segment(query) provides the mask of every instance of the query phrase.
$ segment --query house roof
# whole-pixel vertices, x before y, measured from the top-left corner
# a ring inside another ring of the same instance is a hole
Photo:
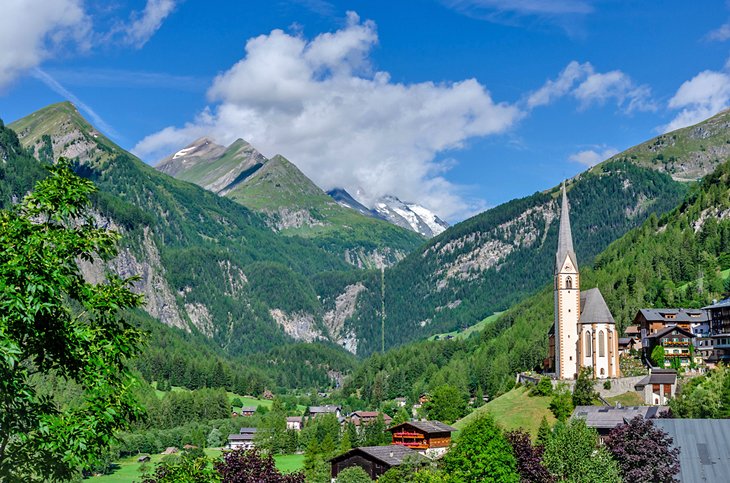
[[[579,321],[580,324],[605,323],[615,324],[613,317],[598,287],[581,292],[581,298],[580,303],[581,309],[581,313]]]
[[[677,323],[696,323],[707,322],[709,319],[707,312],[701,309],[669,308],[645,308],[638,311],[647,321],[652,322]]]
[[[258,408],[254,406],[251,406],[247,407],[243,407],[241,408],[241,412],[255,412],[257,409]]]
[[[674,446],[680,448],[680,467],[679,480],[686,483],[717,481],[727,481],[730,470],[730,420],[726,419],[659,419],[654,421],[655,425],[666,432],[673,440]]]
[[[642,388],[649,384],[675,384],[677,380],[677,374],[675,370],[669,369],[652,369],[651,373],[639,381],[635,386],[637,388]]]
[[[726,307],[730,307],[730,298],[727,298],[708,306],[704,307],[703,306],[703,310],[713,309]]]
[[[243,427],[241,428],[240,429],[239,434],[252,434],[257,432],[257,428],[249,427]]]
[[[636,325],[630,325],[625,328],[624,333],[628,335],[633,334],[639,334],[640,332],[640,330],[638,326]]]
[[[675,331],[680,333],[686,336],[692,338],[696,336],[688,331],[681,328],[677,326],[670,326],[662,329],[653,334],[649,335],[648,338],[654,339],[658,339],[663,337]]]
[[[231,434],[228,436],[228,440],[231,441],[253,441],[255,438],[255,433],[247,433],[243,434]]]
[[[457,431],[457,429],[438,421],[408,421],[410,422],[405,422],[388,429],[390,431],[394,431],[399,428],[405,425],[409,425],[418,429],[428,434],[433,433],[452,432]]]
[[[301,416],[290,416],[286,418],[287,422],[297,422],[301,423],[303,419]]]
[[[376,411],[356,411],[351,414],[351,417],[368,418],[377,418],[380,412]],[[393,420],[387,413],[382,413],[384,420]]]
[[[339,410],[341,411],[341,407],[340,406],[332,405],[327,405],[323,406],[310,406],[309,409],[309,413],[336,413],[338,409]]]
[[[557,274],[568,256],[577,272],[578,268],[577,259],[573,247],[572,235],[569,216],[569,206],[565,186],[563,182],[562,193],[561,214],[559,228],[558,249],[556,255],[556,265],[555,270]]]
[[[622,407],[600,406],[577,406],[573,412],[571,418],[574,419],[580,418],[585,420],[587,426],[595,428],[606,429],[611,429],[625,423],[638,416],[640,416],[645,419],[656,419],[661,413],[669,408],[665,406],[632,406]]]
[[[630,345],[633,339],[634,338],[628,337],[622,337],[618,339],[618,342],[619,346],[626,346]]]
[[[426,459],[417,452],[407,447],[399,445],[390,445],[388,446],[377,446],[361,447],[355,448],[343,454],[331,459],[330,461],[339,461],[358,453],[364,454],[373,459],[380,461],[390,467],[400,465],[406,457],[412,457],[418,459]]]

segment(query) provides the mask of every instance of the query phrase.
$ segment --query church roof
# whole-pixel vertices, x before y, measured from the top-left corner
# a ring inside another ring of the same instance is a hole
[[[569,206],[565,186],[563,182],[562,191],[562,198],[560,222],[559,228],[558,249],[556,255],[556,273],[560,271],[563,263],[567,257],[570,257],[572,263],[577,271],[578,266],[576,256],[574,252],[569,214]]]
[[[581,313],[579,321],[580,324],[605,323],[615,324],[614,319],[599,289],[595,288],[586,291],[582,291],[580,303]]]

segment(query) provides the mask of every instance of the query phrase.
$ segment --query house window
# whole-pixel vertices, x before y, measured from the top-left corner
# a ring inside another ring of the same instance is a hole
[[[604,357],[605,355],[605,343],[604,339],[605,339],[603,331],[599,331],[598,344],[599,357]]]
[[[566,279],[566,288],[568,289],[572,289],[572,277],[568,276]]]
[[[591,336],[591,332],[587,330],[586,334],[585,347],[586,357],[592,357],[592,349]]]

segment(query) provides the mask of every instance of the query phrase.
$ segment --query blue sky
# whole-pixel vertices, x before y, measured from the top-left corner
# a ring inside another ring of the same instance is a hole
[[[0,20],[0,117],[8,123],[48,104],[68,98],[77,103],[83,114],[120,144],[151,163],[179,149],[200,135],[210,135],[223,144],[244,137],[268,156],[281,152],[325,189],[341,185],[369,202],[387,192],[425,205],[453,222],[501,202],[551,187],[608,156],[672,128],[691,124],[730,106],[730,7],[723,1],[680,1],[504,0],[332,1],[320,0],[218,1],[146,0],[97,3],[78,0],[12,0]]]

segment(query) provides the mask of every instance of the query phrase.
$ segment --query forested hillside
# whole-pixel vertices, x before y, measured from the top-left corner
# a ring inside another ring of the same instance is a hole
[[[639,308],[669,306],[700,307],[726,294],[730,288],[721,278],[720,271],[730,267],[730,162],[725,162],[694,188],[677,208],[660,217],[652,215],[640,226],[613,243],[595,258],[593,267],[581,261],[581,290],[599,287],[620,328],[629,324]],[[521,302],[486,327],[483,332],[466,340],[422,342],[395,349],[383,355],[374,355],[358,370],[345,389],[347,395],[359,390],[364,398],[372,401],[414,394],[446,384],[456,386],[464,395],[474,394],[480,389],[491,395],[508,390],[514,383],[514,376],[517,371],[540,368],[547,353],[547,331],[553,323],[553,305],[552,284],[548,283],[536,294]],[[582,232],[575,223],[579,217],[577,209],[571,215],[574,239],[579,240]]]

